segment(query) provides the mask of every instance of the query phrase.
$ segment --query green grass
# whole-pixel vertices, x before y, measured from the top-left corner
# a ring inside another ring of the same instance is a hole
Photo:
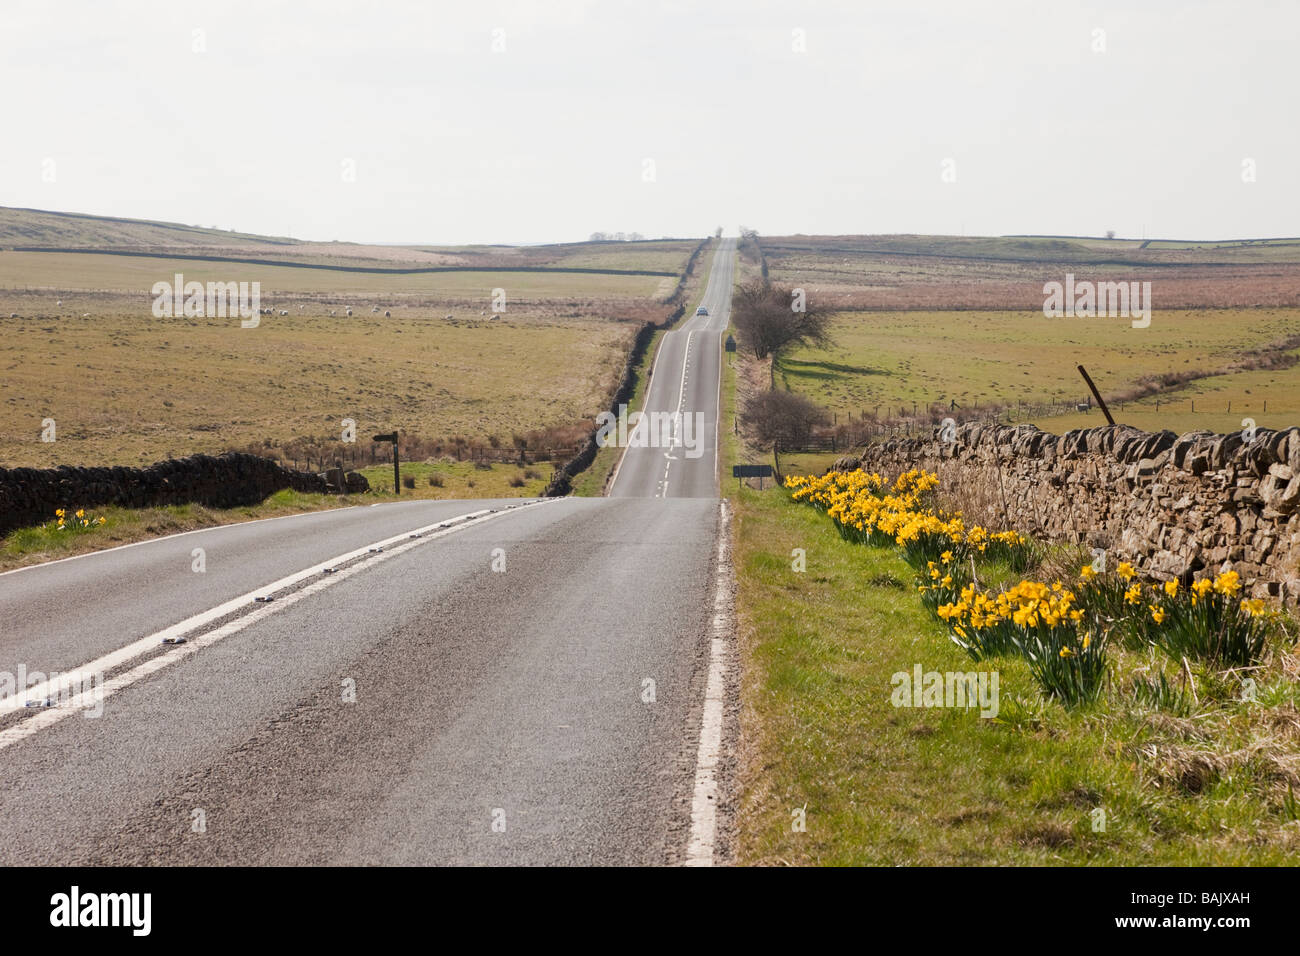
[[[913,573],[893,550],[845,543],[818,510],[789,502],[783,492],[734,491],[739,618],[747,657],[743,689],[747,736],[754,749],[746,774],[740,818],[740,863],[924,865],[967,864],[1182,865],[1291,863],[1300,844],[1300,829],[1289,818],[1278,771],[1296,745],[1294,694],[1270,716],[1227,706],[1198,721],[1179,720],[1121,700],[1073,713],[1041,700],[1024,661],[1005,659],[973,666],[923,609],[911,585]],[[967,710],[894,708],[891,677],[920,663],[925,671],[965,671],[996,668],[1000,679],[1000,714],[994,721]],[[806,806],[807,832],[793,832],[791,812]],[[806,549],[807,572],[791,570],[791,550]],[[1100,806],[1107,814],[1106,832],[1093,832],[1091,812]]]
[[[551,476],[554,466],[548,462],[524,465],[505,463],[484,463],[480,465],[467,461],[439,461],[435,462],[401,462],[400,471],[404,485],[401,491],[401,498],[451,499],[539,497]],[[393,491],[393,472],[391,463],[356,469],[369,480],[372,492],[387,495]],[[404,486],[408,478],[414,482],[414,488]]]
[[[347,496],[302,493],[287,489],[274,493],[259,504],[226,509],[190,504],[131,509],[110,506],[85,509],[93,524],[89,529],[58,529],[54,518],[44,525],[14,530],[0,540],[0,571],[109,548],[176,533],[257,519],[388,501],[420,499],[477,499],[539,496],[551,476],[551,464],[496,464],[477,468],[473,462],[402,462],[401,477],[414,479],[414,488],[403,487],[400,497],[393,494],[393,476],[391,464],[358,468],[371,484],[370,493]],[[71,514],[79,504],[71,501],[66,508]],[[441,485],[429,483],[434,475]],[[102,526],[97,520],[101,515],[106,519]]]
[[[270,496],[259,504],[228,509],[211,508],[196,504],[173,505],[138,509],[111,507],[85,508],[89,516],[106,518],[103,525],[96,523],[86,531],[57,530],[55,520],[38,527],[18,529],[0,539],[0,572],[7,570],[182,532],[258,519],[392,499],[390,495],[342,496],[307,494],[285,489]],[[69,503],[68,510],[76,510],[77,503]]]
[[[1145,375],[1223,369],[1255,350],[1300,332],[1300,309],[1158,312],[1147,329],[1132,329],[1125,319],[1049,320],[1030,312],[908,312],[848,313],[834,319],[833,344],[828,350],[800,349],[781,359],[777,384],[806,395],[840,416],[899,416],[900,409],[957,403],[959,421],[995,405],[1009,407],[1013,420],[1034,422],[1051,431],[1105,423],[1098,410],[1087,414],[1017,415],[1017,403],[1083,402],[1088,391],[1075,366],[1085,364],[1103,394],[1120,394]],[[1157,414],[1154,398],[1112,409],[1117,419],[1145,428],[1236,430],[1248,414],[1262,427],[1284,427],[1300,421],[1300,376],[1292,369],[1237,372],[1198,380],[1187,387],[1164,394]]]

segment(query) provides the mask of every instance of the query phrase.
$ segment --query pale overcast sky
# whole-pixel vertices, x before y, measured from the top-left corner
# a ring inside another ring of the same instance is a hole
[[[742,223],[766,233],[1082,234],[1213,239],[1300,235],[1300,83],[1296,79],[1300,5],[1296,0],[1134,0],[1105,4],[1048,0],[849,2],[555,0],[551,2],[365,2],[0,0],[1,204],[165,220],[311,239],[434,243],[567,241],[601,230],[691,237]],[[1242,181],[1248,159],[1256,181]]]

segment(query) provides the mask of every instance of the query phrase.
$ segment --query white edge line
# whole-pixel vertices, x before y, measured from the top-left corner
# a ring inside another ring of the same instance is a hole
[[[728,675],[728,660],[726,634],[729,620],[724,559],[727,534],[727,504],[724,498],[720,503],[720,517],[708,675],[703,707],[692,802],[690,829],[684,866],[713,866],[717,832],[717,814],[719,799],[718,769],[721,755],[725,697]]]
[[[493,509],[481,509],[474,512],[452,517],[366,545],[261,586],[149,635],[69,671],[60,673],[57,681],[47,680],[6,698],[0,698],[0,716],[24,709],[27,701],[56,697],[61,689],[71,684],[77,686],[97,674],[102,674],[135,658],[154,650],[166,640],[174,640],[241,609],[246,609],[258,597],[270,594],[322,573],[327,569],[367,554],[373,549],[384,548],[406,541],[413,535],[422,535],[421,541],[443,536],[422,537],[446,524],[461,525],[494,513]],[[494,512],[503,514],[516,509],[510,508]]]
[[[268,604],[176,648],[170,652],[153,658],[91,690],[78,692],[58,707],[39,710],[34,716],[0,732],[0,750],[7,748],[70,716],[75,712],[97,706],[108,697],[148,676],[188,657],[337,583],[418,546],[459,531],[471,524],[480,524],[508,514],[517,509],[507,509],[496,511],[486,510],[467,515],[455,527],[444,529],[416,540],[410,540],[358,563],[330,577],[320,579],[272,604]],[[386,541],[395,541],[413,534],[421,533],[422,529]]]
[[[243,521],[235,521],[142,540],[25,566],[0,573],[0,577],[33,570],[80,559],[89,558],[122,550],[151,544],[185,536],[266,522],[331,514],[366,507],[362,505],[349,505],[344,507],[319,509],[318,510]],[[386,504],[391,502],[380,502]]]

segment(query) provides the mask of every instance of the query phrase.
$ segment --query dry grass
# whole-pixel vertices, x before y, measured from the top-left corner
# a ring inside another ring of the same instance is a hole
[[[154,318],[147,307],[74,295],[56,310],[55,294],[19,299],[1,294],[0,366],[6,384],[0,408],[0,462],[7,466],[46,467],[59,464],[146,464],[164,458],[266,442],[277,448],[300,438],[338,440],[343,418],[354,418],[360,438],[397,427],[422,435],[501,436],[590,418],[604,403],[619,374],[635,326],[588,315],[568,318],[514,312],[497,322],[363,314],[351,319],[308,313],[264,319],[259,329],[241,329],[235,320]],[[56,443],[39,441],[43,418],[56,419]],[[11,311],[42,317],[9,320]]]

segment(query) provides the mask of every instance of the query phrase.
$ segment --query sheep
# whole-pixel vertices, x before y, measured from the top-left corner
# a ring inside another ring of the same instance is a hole
[[[1091,406],[1088,404],[1076,404],[1075,407],[1076,412],[1085,412],[1090,411]]]
[[[372,309],[372,314],[377,314],[380,310],[378,306],[374,306]]]
[[[336,310],[330,310],[330,314],[329,312],[330,317],[334,317],[336,314]]]
[[[353,313],[353,311],[350,307],[346,310],[346,314],[348,317],[352,317]]]
[[[90,317],[90,313],[83,313],[81,318],[88,318]]]
[[[387,318],[391,318],[391,311],[385,310],[384,315]]]
[[[453,319],[453,315],[448,313],[445,317],[446,320],[451,320]]]
[[[11,319],[16,319],[19,317],[17,312],[9,314]]]
[[[57,308],[62,306],[62,302],[63,301],[59,300],[56,303]]]
[[[495,321],[499,320],[499,315],[495,314],[494,313],[491,317],[490,321]]]
[[[286,316],[289,314],[287,310],[281,310],[279,314],[281,315],[279,316]]]

